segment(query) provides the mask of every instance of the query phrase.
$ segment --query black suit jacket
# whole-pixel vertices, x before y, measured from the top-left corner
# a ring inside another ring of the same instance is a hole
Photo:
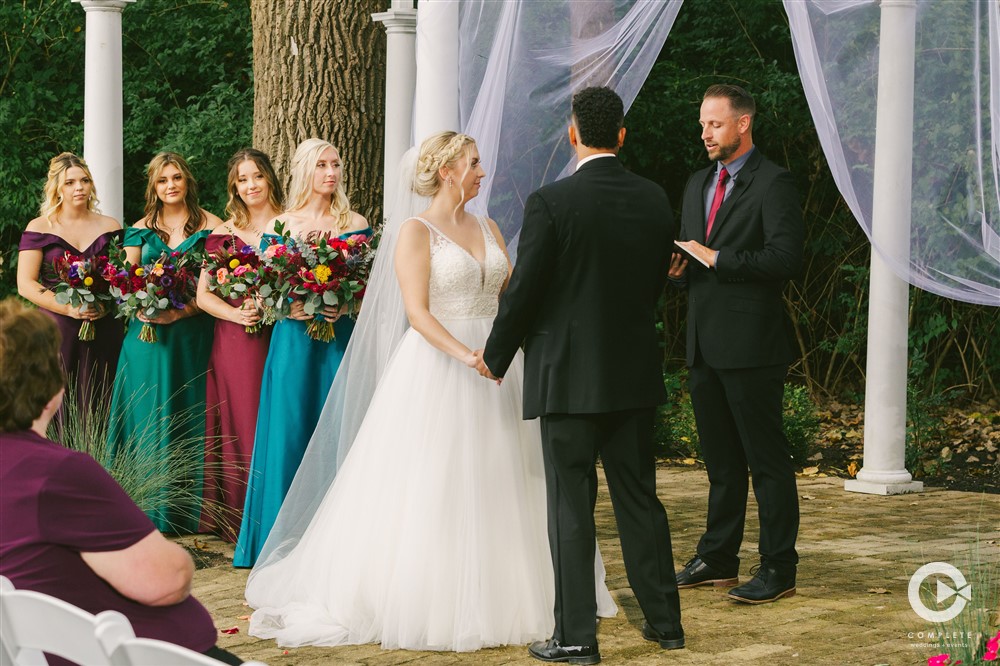
[[[517,262],[485,349],[484,360],[495,376],[503,376],[522,342],[525,355],[523,410],[525,419],[551,414],[591,414],[654,406],[665,401],[658,336],[655,326],[655,309],[665,282],[675,227],[667,195],[658,185],[626,171],[616,157],[601,157],[584,164],[575,174],[537,190],[526,201]]]
[[[788,364],[798,356],[783,300],[783,290],[787,280],[797,276],[802,266],[804,227],[798,196],[790,173],[766,159],[756,148],[735,178],[732,192],[718,210],[710,238],[705,239],[706,189],[715,176],[715,165],[697,172],[688,181],[683,199],[680,240],[698,240],[719,252],[716,269],[708,269],[696,262],[689,262],[687,270],[688,298],[687,365],[694,363],[696,349],[700,351],[707,364],[720,370]]]

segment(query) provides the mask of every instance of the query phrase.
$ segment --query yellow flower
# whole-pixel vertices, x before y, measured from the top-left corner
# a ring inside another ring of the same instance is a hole
[[[135,272],[135,275],[140,277],[144,275],[145,275],[145,271],[143,267],[138,267]]]
[[[238,259],[234,258],[229,262],[229,267],[234,269],[240,265],[240,261]]]
[[[93,278],[89,276],[85,278],[83,282],[85,286],[89,286],[88,287],[92,285],[94,281]]]
[[[322,284],[326,283],[329,279],[332,272],[328,266],[320,264],[315,268],[314,273],[318,283]]]

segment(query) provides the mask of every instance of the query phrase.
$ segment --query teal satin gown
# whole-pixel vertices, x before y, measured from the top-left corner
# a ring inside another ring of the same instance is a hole
[[[157,340],[154,344],[141,341],[138,336],[143,323],[135,319],[130,322],[120,355],[114,384],[107,446],[112,464],[124,466],[134,477],[133,499],[150,517],[160,531],[172,533],[196,533],[200,518],[204,452],[206,372],[213,339],[214,318],[202,313],[164,325],[155,325]],[[201,250],[210,230],[196,232],[175,248],[169,248],[153,230],[134,228],[126,229],[124,246],[141,247],[141,263],[153,262],[165,252],[177,251],[184,253]]]
[[[252,567],[261,551],[296,472],[320,415],[354,327],[354,321],[348,317],[341,317],[334,323],[335,339],[329,342],[314,341],[306,333],[307,322],[288,319],[275,323],[265,366],[261,389],[259,410],[246,498],[240,532],[234,555],[234,567]],[[340,235],[341,239],[356,234],[372,235],[371,228]],[[262,241],[262,250],[275,236],[266,233]]]

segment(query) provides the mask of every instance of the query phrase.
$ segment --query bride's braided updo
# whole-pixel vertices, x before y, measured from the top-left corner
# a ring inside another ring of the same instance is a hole
[[[442,184],[439,174],[439,169],[444,166],[453,166],[464,155],[468,152],[470,146],[476,141],[470,136],[452,131],[444,131],[429,137],[421,143],[420,150],[413,182],[413,189],[418,195],[432,197],[437,193]]]

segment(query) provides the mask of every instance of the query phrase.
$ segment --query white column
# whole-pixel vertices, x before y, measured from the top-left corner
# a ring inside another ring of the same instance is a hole
[[[893,272],[891,265],[904,266],[908,265],[911,209],[914,75],[916,0],[881,0],[881,14],[872,229],[873,245],[891,254],[884,257],[873,247],[871,260],[863,465],[855,480],[846,481],[844,490],[884,495],[921,491],[924,484],[913,480],[905,465],[906,400],[908,315],[908,284]]]
[[[391,198],[397,189],[398,165],[403,155],[410,147],[417,73],[415,52],[417,13],[412,0],[392,0],[390,11],[372,14],[373,21],[384,24],[387,34],[384,156],[383,214],[388,217],[392,203]]]
[[[458,0],[420,0],[417,19],[417,81],[414,122],[414,141],[419,142],[434,133],[445,130],[459,130],[459,47],[459,11]]]
[[[84,141],[84,155],[94,178],[103,213],[123,222],[123,123],[122,100],[122,10],[136,0],[71,0],[80,3],[86,14]]]

